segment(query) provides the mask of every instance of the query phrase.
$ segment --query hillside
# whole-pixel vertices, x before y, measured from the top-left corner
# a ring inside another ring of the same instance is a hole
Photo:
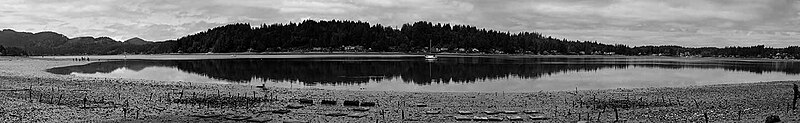
[[[126,44],[141,45],[150,44],[154,42],[152,42],[146,41],[140,38],[136,37],[134,38],[132,38],[124,41],[123,43]]]
[[[23,32],[19,32],[7,29],[0,31],[0,45],[7,47],[16,47],[28,52],[28,54],[35,55],[72,55],[95,54],[113,54],[132,53],[136,54],[145,53],[165,53],[156,51],[168,51],[163,49],[171,49],[170,42],[155,43],[136,38],[129,40],[131,42],[120,42],[107,37],[83,37],[69,38],[61,34],[53,32],[41,32],[37,33]]]

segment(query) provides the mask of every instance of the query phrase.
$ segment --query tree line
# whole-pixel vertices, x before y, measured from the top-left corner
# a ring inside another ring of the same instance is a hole
[[[366,22],[354,21],[341,21],[337,20],[325,21],[306,20],[300,23],[276,24],[254,27],[248,24],[241,23],[226,25],[195,34],[183,37],[176,41],[176,47],[174,52],[191,53],[199,53],[212,52],[216,53],[235,52],[312,51],[336,51],[347,50],[347,46],[353,46],[360,51],[385,52],[425,52],[432,48],[437,52],[503,53],[555,54],[613,52],[619,49],[624,49],[628,46],[620,45],[610,45],[585,41],[571,41],[544,36],[538,33],[525,32],[519,33],[500,32],[492,30],[480,29],[473,26],[463,25],[438,24],[422,21],[411,24],[404,24],[398,29],[378,24],[373,26]]]
[[[28,55],[28,53],[22,49],[17,47],[5,47],[1,45],[0,46],[0,56],[23,56]]]
[[[526,32],[514,33],[483,29],[467,25],[457,25],[434,23],[423,21],[403,25],[398,28],[378,24],[372,25],[366,22],[334,20],[324,21],[307,20],[299,23],[276,24],[255,26],[243,23],[230,24],[180,38],[174,42],[175,48],[170,52],[185,53],[195,53],[258,52],[295,52],[318,51],[349,51],[347,50],[378,52],[431,52],[476,53],[511,54],[568,55],[651,55],[674,56],[727,57],[796,58],[800,58],[800,47],[792,46],[785,48],[772,48],[761,45],[745,47],[726,47],[722,48],[710,47],[693,48],[677,46],[641,46],[633,47],[622,44],[606,44],[589,41],[558,39],[535,32]]]
[[[100,54],[148,54],[171,53],[218,53],[241,52],[326,52],[343,51],[366,52],[395,52],[418,53],[429,52],[507,54],[562,55],[649,55],[672,56],[725,57],[791,58],[800,58],[800,46],[791,46],[784,48],[776,48],[766,47],[762,45],[741,47],[703,47],[695,48],[676,46],[630,46],[622,44],[606,44],[593,41],[587,41],[560,39],[546,36],[536,32],[524,32],[514,33],[483,29],[467,25],[454,25],[421,21],[402,25],[398,27],[386,26],[359,21],[335,20],[326,21],[306,20],[298,23],[288,23],[264,24],[257,26],[244,23],[229,24],[179,38],[180,39],[158,42],[122,43],[105,37],[95,38],[89,37],[67,38],[63,35],[51,32],[31,33],[15,32],[11,30],[0,31],[0,45],[15,47],[27,51],[26,55],[77,55]]]

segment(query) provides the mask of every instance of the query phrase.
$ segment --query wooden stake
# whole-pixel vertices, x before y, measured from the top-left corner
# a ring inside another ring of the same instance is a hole
[[[615,117],[615,121],[614,122],[620,121],[619,120],[618,109],[615,107],[614,106]]]

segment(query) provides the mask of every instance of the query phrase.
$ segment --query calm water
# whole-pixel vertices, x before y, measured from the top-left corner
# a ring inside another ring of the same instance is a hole
[[[313,88],[357,90],[428,91],[521,92],[586,89],[599,89],[684,86],[786,80],[800,80],[800,62],[784,61],[698,59],[627,58],[519,58],[497,57],[443,57],[433,61],[426,61],[421,58],[339,58],[328,57],[324,58],[262,58],[187,60],[136,60],[101,62],[48,69],[50,73],[94,77],[125,78],[212,83],[262,85],[297,88]]]

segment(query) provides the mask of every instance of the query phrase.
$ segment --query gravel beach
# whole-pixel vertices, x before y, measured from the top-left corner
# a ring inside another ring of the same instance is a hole
[[[559,91],[518,93],[430,92],[356,91],[263,87],[232,84],[204,84],[200,83],[108,78],[94,78],[46,73],[45,69],[54,67],[86,64],[94,61],[48,60],[17,57],[0,57],[0,122],[312,122],[508,122],[671,122],[763,122],[767,116],[778,116],[783,122],[800,122],[800,110],[791,110],[792,84],[800,84],[796,81],[762,82],[683,87],[595,90]],[[322,100],[335,102],[333,104],[324,104]]]

